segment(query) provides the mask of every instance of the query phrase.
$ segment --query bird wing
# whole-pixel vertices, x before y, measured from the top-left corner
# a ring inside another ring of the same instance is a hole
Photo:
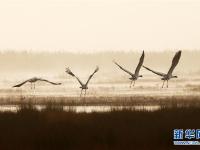
[[[160,76],[164,76],[166,74],[159,72],[155,71],[147,67],[143,66],[144,68]]]
[[[124,68],[117,63],[118,62],[113,61],[119,68],[132,76],[133,74],[129,71]]]
[[[173,71],[177,65],[180,59],[181,55],[181,51],[180,51],[176,52],[176,53],[172,61],[171,67],[170,68],[167,74],[169,75],[172,74]]]
[[[58,83],[52,82],[51,81],[44,79],[40,78],[37,80],[42,81],[44,81],[54,85],[60,85],[62,83]]]
[[[99,67],[97,66],[93,73],[90,75],[86,83],[86,86],[88,84],[90,80],[93,76],[99,69]]]
[[[135,75],[138,75],[142,65],[143,65],[144,59],[144,55],[145,57],[144,52],[144,50],[141,56],[138,64],[136,69],[135,70]]]
[[[19,84],[12,86],[15,87],[20,87],[30,80],[30,79],[27,80]]]
[[[82,87],[84,85],[81,81],[77,76],[76,77],[74,73],[72,73],[72,71],[68,68],[66,68],[66,73],[67,73],[72,76],[76,78],[81,85]]]

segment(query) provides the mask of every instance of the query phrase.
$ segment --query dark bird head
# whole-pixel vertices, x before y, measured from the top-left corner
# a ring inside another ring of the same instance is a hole
[[[20,87],[16,85],[11,87],[14,87],[12,88],[18,87]]]

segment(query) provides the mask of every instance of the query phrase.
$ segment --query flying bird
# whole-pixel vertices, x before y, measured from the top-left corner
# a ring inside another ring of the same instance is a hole
[[[66,68],[66,73],[67,73],[72,76],[76,78],[81,86],[80,89],[81,87],[81,91],[80,98],[82,95],[82,91],[85,90],[85,94],[86,96],[86,91],[88,88],[88,84],[91,79],[95,73],[99,70],[99,67],[97,66],[93,73],[90,75],[86,83],[84,84],[72,71],[68,68]]]
[[[12,86],[15,87],[20,87],[28,82],[32,83],[31,84],[31,89],[34,88],[35,90],[35,82],[40,81],[48,82],[49,83],[55,85],[59,85],[62,83],[55,83],[45,79],[34,77],[32,78],[27,80],[19,84]],[[32,84],[33,84],[33,85],[32,86]]]
[[[143,50],[143,52],[141,56],[138,64],[135,70],[135,73],[133,73],[127,70],[117,63],[118,62],[113,61],[120,69],[127,73],[132,77],[128,79],[132,80],[131,81],[130,86],[130,89],[132,84],[134,81],[133,87],[135,85],[135,81],[140,77],[144,77],[141,75],[139,75],[139,71],[140,71],[142,65],[143,65],[145,55]]]
[[[163,80],[163,82],[162,89],[166,80],[167,82],[167,89],[168,87],[168,80],[170,80],[172,78],[179,78],[176,76],[172,75],[173,70],[174,70],[178,63],[180,59],[181,55],[181,50],[177,52],[176,53],[172,61],[171,67],[170,68],[167,74],[155,71],[145,66],[143,66],[143,67],[152,72],[155,74],[156,74],[162,77],[161,80]]]

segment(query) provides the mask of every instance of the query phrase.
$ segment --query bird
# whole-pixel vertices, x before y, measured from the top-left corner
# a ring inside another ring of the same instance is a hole
[[[172,73],[175,68],[179,62],[181,55],[181,50],[177,51],[179,52],[176,52],[173,58],[170,69],[169,69],[168,73],[163,73],[155,71],[145,66],[143,66],[144,68],[154,73],[155,74],[156,74],[162,77],[161,80],[163,80],[163,82],[162,89],[164,86],[165,81],[167,81],[167,89],[168,87],[168,80],[170,80],[172,78],[178,78],[178,76],[176,76],[172,75]]]
[[[80,85],[81,91],[80,98],[82,95],[82,91],[85,90],[85,94],[83,95],[86,95],[86,91],[88,88],[88,84],[91,79],[95,73],[99,70],[99,67],[97,66],[93,73],[90,75],[86,83],[84,84],[72,71],[68,68],[66,68],[66,73],[72,76],[73,77],[75,77],[78,81],[81,86]]]
[[[140,77],[144,77],[141,75],[139,75],[139,72],[143,64],[145,55],[144,50],[143,51],[138,64],[135,70],[135,73],[133,73],[127,70],[117,63],[118,62],[113,61],[119,68],[127,73],[132,77],[128,78],[131,80],[130,87],[130,89],[132,84],[134,81],[133,87],[135,85],[135,81]]]
[[[12,86],[15,87],[20,87],[28,82],[32,83],[31,84],[31,89],[35,89],[35,82],[40,81],[48,82],[49,83],[55,85],[59,85],[62,83],[55,83],[45,79],[34,77],[32,78],[31,78],[19,84]],[[32,84],[33,84],[33,85],[32,86]]]

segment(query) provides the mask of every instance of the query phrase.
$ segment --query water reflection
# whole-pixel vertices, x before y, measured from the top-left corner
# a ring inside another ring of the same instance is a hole
[[[17,112],[19,109],[20,108],[14,105],[3,105],[1,106],[0,107],[0,112]]]
[[[114,110],[121,110],[126,109],[140,111],[155,111],[160,109],[162,108],[158,105],[154,105],[156,106],[63,106],[63,110],[66,111],[73,111],[77,113],[81,113],[83,112],[87,113],[98,112],[108,112]],[[0,108],[0,112],[13,112],[15,113],[20,110],[20,106],[18,105],[1,105]],[[34,108],[39,111],[41,111],[45,109],[47,107],[44,105],[34,105]]]
[[[78,113],[84,112],[88,113],[95,112],[108,112],[114,110],[121,110],[126,109],[140,111],[155,111],[160,109],[160,108],[159,104],[158,106],[65,106],[64,109],[66,111],[72,110]]]

